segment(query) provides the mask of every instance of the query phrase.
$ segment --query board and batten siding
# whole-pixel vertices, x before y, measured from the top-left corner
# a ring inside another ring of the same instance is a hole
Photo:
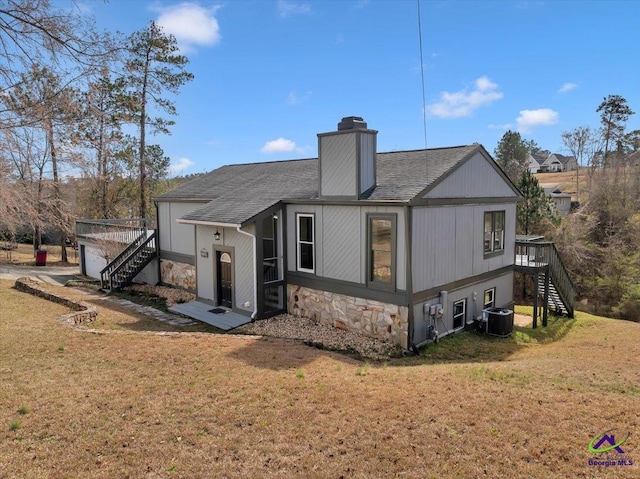
[[[406,253],[404,233],[405,229],[404,208],[381,206],[295,205],[287,205],[287,266],[289,271],[297,271],[296,216],[299,213],[314,215],[315,233],[315,275],[320,277],[362,284],[367,283],[367,213],[390,213],[396,215],[397,234],[396,241],[396,290],[406,290]]]
[[[176,222],[176,220],[207,203],[202,202],[158,202],[159,229],[159,238],[161,250],[186,255],[195,255],[194,236],[194,226],[189,224],[181,224]]]
[[[356,142],[356,135],[352,134],[340,134],[320,137],[320,154],[322,159],[319,163],[320,167],[320,192],[321,196],[355,197],[357,195]]]
[[[441,336],[447,334],[453,330],[453,304],[458,301],[466,299],[466,311],[465,320],[469,321],[480,316],[483,308],[484,292],[489,289],[495,288],[495,306],[500,307],[508,305],[513,301],[513,292],[514,276],[512,271],[499,276],[471,285],[447,292],[447,300],[444,306],[444,316],[436,322],[436,328]],[[427,327],[430,322],[426,319],[423,309],[423,304],[438,304],[441,298],[437,295],[413,305],[414,315],[413,343],[417,344],[427,339]]]
[[[511,186],[498,174],[491,163],[493,160],[487,158],[480,153],[476,153],[475,155],[458,168],[450,175],[426,194],[423,198],[466,198],[485,197],[489,195],[493,197],[514,197],[515,193]]]
[[[376,135],[368,134],[359,134],[360,142],[360,157],[361,161],[359,166],[360,170],[360,183],[361,193],[368,190],[376,184],[375,164],[375,160],[368,161],[376,157]]]
[[[414,292],[423,291],[511,265],[514,263],[516,204],[485,204],[436,207],[414,207],[412,215],[412,283]],[[505,210],[505,234],[504,253],[485,259],[483,248],[484,212]]]
[[[215,259],[214,248],[219,246],[233,247],[234,287],[235,302],[234,308],[250,312],[254,310],[254,268],[253,241],[251,237],[240,233],[235,228],[225,228],[210,226],[196,225],[196,240],[197,290],[197,296],[212,301],[217,301],[216,295],[215,272]],[[243,230],[253,234],[255,228],[251,225]],[[216,241],[214,235],[217,230],[221,233],[220,240]],[[200,250],[206,250],[208,257],[202,257]],[[249,308],[245,307],[246,302],[250,303]]]

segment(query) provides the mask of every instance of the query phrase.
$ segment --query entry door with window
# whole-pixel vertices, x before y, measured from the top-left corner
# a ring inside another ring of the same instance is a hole
[[[230,254],[225,252],[217,251],[216,253],[217,275],[217,291],[218,305],[225,307],[232,308],[233,289],[232,278],[232,260]]]

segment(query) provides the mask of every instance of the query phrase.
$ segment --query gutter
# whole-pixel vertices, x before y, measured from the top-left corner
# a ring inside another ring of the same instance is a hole
[[[257,290],[258,286],[257,283],[257,245],[257,241],[256,236],[240,229],[242,227],[239,225],[235,225],[238,233],[248,236],[252,238],[253,252],[253,274],[254,303],[253,312],[251,316],[252,320],[255,321],[257,314]]]
[[[239,228],[241,225],[234,223],[213,222],[197,220],[187,220],[179,218],[175,221],[180,224],[200,225],[207,226],[230,227],[235,227]]]

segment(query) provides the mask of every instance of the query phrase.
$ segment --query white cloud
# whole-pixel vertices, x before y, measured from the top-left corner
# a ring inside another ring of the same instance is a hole
[[[311,5],[306,3],[296,3],[288,1],[283,0],[279,0],[277,4],[278,12],[281,17],[287,17],[293,15],[307,14],[311,13]]]
[[[296,145],[293,141],[283,138],[277,138],[279,139],[269,141],[262,147],[261,152],[264,153],[272,153],[291,152],[296,150]]]
[[[300,103],[300,99],[298,97],[297,92],[294,90],[287,95],[286,102],[289,105],[296,105]]]
[[[431,116],[441,118],[454,118],[467,117],[471,115],[473,111],[483,106],[486,106],[503,97],[503,93],[498,91],[498,85],[494,83],[488,77],[484,76],[474,81],[473,89],[465,88],[456,92],[441,92],[439,101],[426,106],[427,113]]]
[[[494,123],[490,124],[487,126],[491,129],[508,130],[512,128],[512,126],[510,123],[502,124],[492,124]]]
[[[189,51],[195,46],[209,46],[217,44],[221,38],[220,30],[218,22],[214,15],[219,7],[205,8],[195,3],[185,2],[180,4],[174,5],[160,9],[160,14],[157,21],[164,31],[175,36],[182,52]]]
[[[558,93],[566,93],[578,87],[578,84],[570,82],[566,82],[568,83],[564,83],[558,91]]]
[[[181,157],[176,161],[171,163],[168,169],[169,173],[174,174],[182,172],[187,169],[195,165],[193,161],[185,157]]]
[[[543,109],[531,110],[524,110],[520,111],[520,115],[517,119],[518,131],[522,133],[529,133],[533,127],[553,125],[558,123],[559,113],[549,108],[541,108]]]
[[[287,96],[285,101],[287,105],[293,106],[301,104],[309,99],[312,93],[309,91],[301,95],[295,90],[292,90]]]

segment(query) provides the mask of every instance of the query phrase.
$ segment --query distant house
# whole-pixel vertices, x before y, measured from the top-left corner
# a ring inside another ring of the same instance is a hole
[[[559,188],[557,184],[541,183],[539,184],[544,190],[547,195],[553,199],[559,216],[564,217],[568,215],[571,209],[571,195],[567,193],[563,193]]]
[[[541,166],[541,171],[546,172],[554,172],[573,171],[578,169],[578,164],[576,159],[574,156],[570,156],[562,155],[558,153],[553,153],[545,160]]]
[[[533,154],[529,153],[527,160],[529,171],[534,174],[540,172],[543,165],[547,158],[547,153]]]

